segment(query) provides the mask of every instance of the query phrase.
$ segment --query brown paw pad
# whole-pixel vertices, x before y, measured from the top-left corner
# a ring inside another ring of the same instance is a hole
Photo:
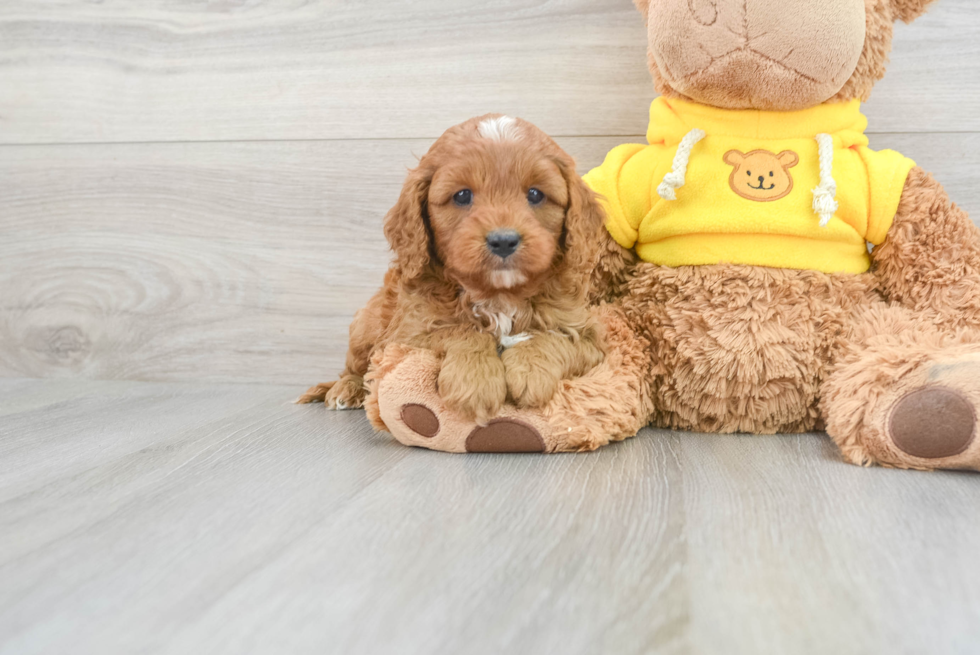
[[[490,421],[487,426],[475,428],[466,439],[466,452],[507,453],[535,453],[544,452],[545,448],[544,441],[536,429],[526,424],[512,419],[497,419]]]
[[[402,407],[400,414],[402,421],[413,431],[424,437],[430,438],[435,437],[439,430],[440,424],[436,414],[422,404],[407,404]]]
[[[961,393],[944,387],[934,386],[917,389],[900,398],[893,407],[888,425],[889,436],[898,448],[912,456],[930,459],[954,456],[963,453],[975,438],[977,418],[975,408]]]

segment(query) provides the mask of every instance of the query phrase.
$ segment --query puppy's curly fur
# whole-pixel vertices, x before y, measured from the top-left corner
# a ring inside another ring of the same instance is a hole
[[[509,398],[521,407],[537,407],[549,402],[561,379],[582,374],[602,360],[601,334],[587,311],[589,278],[596,261],[603,214],[593,193],[576,174],[574,161],[538,128],[522,120],[490,113],[455,126],[442,135],[409,175],[395,207],[386,215],[384,232],[396,256],[382,287],[352,321],[346,365],[338,381],[313,386],[298,402],[325,401],[330,408],[362,407],[366,392],[364,380],[374,352],[391,342],[431,349],[443,358],[438,387],[448,407],[482,423],[495,415]],[[503,230],[518,234],[521,241],[513,253],[501,258],[488,244],[488,233]]]

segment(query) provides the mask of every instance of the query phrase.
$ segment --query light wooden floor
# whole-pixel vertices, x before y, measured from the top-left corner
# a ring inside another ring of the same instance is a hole
[[[843,464],[825,436],[710,436],[645,430],[634,440],[591,454],[550,456],[452,455],[407,448],[371,431],[361,411],[336,413],[287,403],[300,389],[289,386],[5,380],[0,390],[0,653],[169,653],[627,654],[636,653],[976,653],[980,643],[980,492],[976,475],[863,469]]]

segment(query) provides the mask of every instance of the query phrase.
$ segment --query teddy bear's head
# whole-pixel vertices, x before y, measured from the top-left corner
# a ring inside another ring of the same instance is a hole
[[[658,92],[666,96],[686,98],[718,107],[737,109],[793,110],[806,108],[831,100],[867,99],[875,82],[882,78],[892,38],[893,22],[898,19],[909,22],[921,15],[933,0],[633,0],[646,19],[648,38],[648,61]]]

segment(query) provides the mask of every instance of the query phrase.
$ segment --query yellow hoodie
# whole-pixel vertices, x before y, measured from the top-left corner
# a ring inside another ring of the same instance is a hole
[[[586,183],[603,197],[608,231],[621,246],[633,248],[643,260],[669,267],[727,263],[860,274],[870,268],[867,242],[877,245],[884,240],[894,218],[913,161],[891,150],[877,152],[867,148],[867,119],[861,114],[859,101],[823,105],[796,112],[720,109],[685,101],[660,97],[651,104],[648,145],[628,144],[612,149],[603,164],[585,175]]]

